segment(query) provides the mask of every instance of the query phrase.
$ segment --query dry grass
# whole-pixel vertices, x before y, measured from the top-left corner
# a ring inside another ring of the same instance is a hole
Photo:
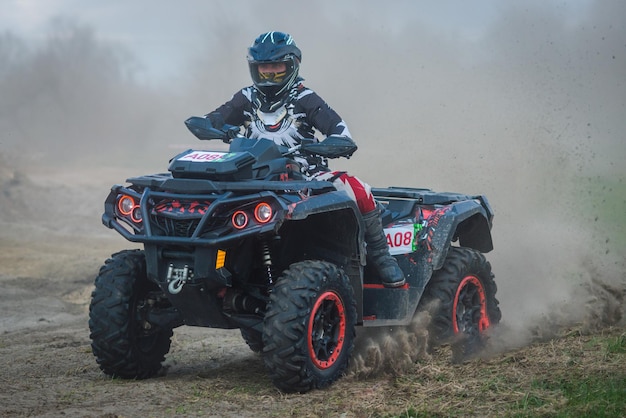
[[[486,359],[477,359],[458,364],[450,363],[451,348],[445,346],[435,350],[429,358],[423,358],[402,370],[366,378],[353,374],[345,377],[329,388],[300,395],[287,395],[277,392],[267,380],[260,361],[254,361],[254,357],[238,365],[214,371],[195,381],[192,394],[184,398],[172,412],[190,415],[201,415],[213,410],[228,407],[239,416],[358,417],[405,417],[468,416],[486,417],[515,416],[609,416],[620,417],[626,414],[626,330],[618,328],[608,328],[595,334],[584,335],[577,329],[569,330],[560,337]],[[606,383],[605,391],[584,395],[585,388],[598,389],[600,381]],[[586,396],[582,403],[579,396]]]

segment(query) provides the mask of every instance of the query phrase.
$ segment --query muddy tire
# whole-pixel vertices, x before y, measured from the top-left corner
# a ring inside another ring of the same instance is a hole
[[[455,359],[459,359],[473,354],[483,347],[485,339],[485,331],[490,327],[500,322],[501,314],[498,301],[495,296],[497,290],[490,264],[480,252],[467,248],[451,247],[442,268],[434,273],[426,289],[423,301],[424,305],[429,310],[431,317],[429,332],[432,340],[436,345],[452,341]]]
[[[333,264],[321,261],[303,261],[291,265],[279,279],[271,294],[264,323],[263,338],[263,358],[273,383],[283,392],[306,392],[312,389],[326,387],[341,377],[348,364],[354,346],[356,315],[356,305],[353,290],[346,274],[339,268]]]
[[[172,329],[162,329],[147,331],[142,328],[136,313],[149,291],[156,290],[156,286],[147,280],[145,266],[145,257],[142,250],[130,250],[115,254],[102,266],[96,279],[89,310],[89,325],[92,351],[102,371],[109,376],[132,379],[144,379],[156,375],[170,347],[172,333]]]

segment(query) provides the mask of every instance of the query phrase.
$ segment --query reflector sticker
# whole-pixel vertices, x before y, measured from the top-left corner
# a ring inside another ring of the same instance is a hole
[[[225,266],[226,251],[218,249],[216,257],[216,263],[215,268],[216,270],[221,268]]]
[[[407,254],[416,251],[417,245],[417,233],[421,228],[421,224],[405,224],[389,227],[391,228],[385,228],[384,231],[389,249],[391,255]]]
[[[186,155],[177,159],[179,161],[202,162],[219,162],[224,161],[228,159],[234,155],[234,153],[230,153],[211,151],[194,151]]]

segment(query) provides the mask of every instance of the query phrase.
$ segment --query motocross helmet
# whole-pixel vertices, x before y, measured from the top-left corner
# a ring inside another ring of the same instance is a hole
[[[288,34],[281,32],[268,32],[258,36],[248,50],[248,61],[251,77],[256,88],[269,101],[279,100],[296,84],[298,77],[299,65],[302,59],[302,55],[293,38]],[[275,68],[283,68],[285,69],[259,72],[259,66],[268,67],[262,64],[274,64]],[[284,66],[280,65],[284,62]]]

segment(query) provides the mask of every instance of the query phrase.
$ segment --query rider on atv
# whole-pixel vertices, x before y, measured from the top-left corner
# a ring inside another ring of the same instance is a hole
[[[326,136],[338,136],[349,139],[350,135],[346,123],[320,96],[302,84],[303,79],[298,75],[302,54],[290,34],[279,32],[267,32],[257,37],[248,51],[248,62],[253,84],[235,93],[230,100],[205,116],[215,128],[224,130],[226,124],[245,128],[245,136],[253,139],[266,138],[289,148],[299,145],[304,140],[315,140],[315,129]],[[382,283],[388,287],[399,287],[405,285],[405,278],[394,257],[390,255],[380,216],[380,212],[369,185],[345,172],[329,170],[326,158],[298,155],[297,160],[301,162],[308,179],[331,181],[337,190],[344,190],[357,204],[366,226],[365,235],[368,263],[378,271]]]

